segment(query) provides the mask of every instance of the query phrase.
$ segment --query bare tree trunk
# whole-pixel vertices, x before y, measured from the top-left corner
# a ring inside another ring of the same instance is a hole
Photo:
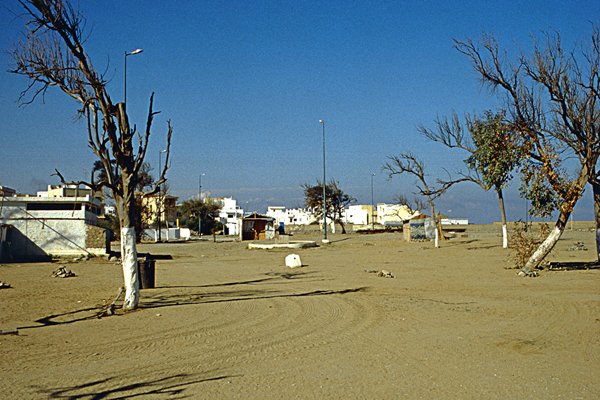
[[[125,293],[125,297],[123,307],[124,310],[131,310],[137,308],[139,300],[140,293],[137,258],[136,239],[136,202],[135,193],[137,180],[134,172],[135,166],[132,148],[132,135],[126,135],[123,140],[123,147],[121,171],[122,198],[117,200],[118,210],[120,219],[121,233],[121,254]],[[119,127],[122,132],[130,132],[124,103],[119,103]]]
[[[343,221],[342,214],[341,212],[337,213],[336,214],[334,222],[334,225],[336,221],[340,226],[342,231],[341,234],[346,234],[347,232],[346,233],[345,225]]]
[[[594,211],[595,227],[596,249],[596,257],[597,261],[600,261],[600,185],[592,184],[593,191]]]
[[[124,310],[131,310],[137,308],[139,300],[139,281],[137,261],[136,239],[135,228],[133,227],[123,227],[121,230],[121,244],[122,266],[125,290],[125,297],[123,307]]]
[[[138,273],[136,241],[135,220],[135,199],[132,194],[126,194],[127,198],[117,198],[115,199],[119,216],[121,229],[121,235],[120,244],[122,265],[125,293],[125,297],[123,305],[123,310],[131,310],[137,308],[140,296],[139,277]]]
[[[527,273],[532,272],[545,258],[551,251],[560,238],[566,227],[571,212],[561,211],[558,219],[554,227],[548,236],[536,250],[523,268],[523,271]]]
[[[435,229],[434,246],[439,249],[439,241],[442,236],[443,238],[443,234],[440,234],[441,230],[441,224],[439,223],[439,219],[437,215],[436,214],[434,202],[430,201],[429,202],[432,215],[432,219],[434,220],[435,225]]]
[[[503,241],[502,239],[503,247],[504,249],[508,248],[508,238],[507,225],[503,195],[502,189],[497,187],[496,190],[499,202],[499,204],[501,215],[502,231],[502,235]]]

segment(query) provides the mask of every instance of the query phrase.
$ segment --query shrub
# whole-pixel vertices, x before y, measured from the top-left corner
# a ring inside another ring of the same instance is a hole
[[[523,268],[531,256],[548,235],[550,230],[547,223],[535,224],[519,221],[514,223],[510,236],[510,240],[512,251],[510,258],[512,268]],[[535,229],[536,225],[539,229]]]

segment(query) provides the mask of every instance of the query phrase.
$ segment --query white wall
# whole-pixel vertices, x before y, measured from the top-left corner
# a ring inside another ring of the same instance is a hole
[[[275,221],[275,225],[278,226],[282,221],[284,224],[288,224],[288,220],[286,208],[285,207],[277,206],[269,206],[267,209],[266,215],[272,218],[274,218]]]
[[[191,236],[191,231],[187,228],[164,228],[160,230],[161,235],[161,239],[166,241],[171,240],[189,240]],[[157,240],[158,233],[158,229],[144,229],[144,235],[143,239],[153,241]]]
[[[11,254],[16,257],[41,257],[49,255],[70,255],[102,252],[102,249],[86,249],[87,225],[95,223],[97,219],[95,214],[85,211],[85,202],[82,202],[82,208],[70,210],[26,210],[27,204],[31,202],[36,203],[43,202],[43,198],[11,198],[8,202],[6,198],[0,208],[0,224],[7,224],[13,226],[11,249]]]
[[[243,210],[237,206],[237,201],[229,196],[225,198],[218,199],[222,206],[219,212],[219,221],[224,224],[227,228],[229,235],[239,235],[239,228],[241,219],[243,216]]]
[[[314,214],[307,209],[302,208],[288,209],[283,207],[275,206],[268,207],[266,215],[275,219],[277,225],[282,222],[286,225],[308,225],[316,221]]]
[[[371,217],[370,213],[368,209],[361,205],[351,205],[345,210],[344,217],[345,222],[356,225],[367,225],[371,223]]]
[[[389,204],[381,203],[377,205],[377,223],[384,225],[387,223],[400,223],[406,221],[410,219],[414,216],[419,214],[418,211],[413,213],[408,206],[404,205],[396,204]]]

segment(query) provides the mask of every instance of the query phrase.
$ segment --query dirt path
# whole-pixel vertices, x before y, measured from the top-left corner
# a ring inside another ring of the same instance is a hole
[[[443,243],[439,250],[430,243],[404,243],[399,234],[334,236],[330,246],[298,251],[306,267],[287,271],[282,262],[288,251],[247,250],[242,243],[195,242],[180,244],[142,245],[142,251],[173,256],[171,260],[157,260],[157,288],[143,291],[140,311],[101,319],[91,318],[102,302],[114,296],[120,284],[120,266],[98,261],[65,265],[77,274],[76,278],[60,279],[49,277],[58,264],[1,264],[0,278],[15,287],[0,291],[0,330],[19,328],[19,335],[0,335],[1,398],[120,398],[135,396],[144,398],[265,399],[395,399],[399,398],[496,399],[595,399],[600,397],[600,334],[600,270],[545,272],[538,278],[518,278],[513,270],[505,269],[507,256],[493,227],[470,227],[469,236]],[[567,251],[574,241],[582,240],[592,248],[593,234],[586,229],[567,232],[553,256],[563,260],[583,261],[593,259],[592,251]],[[395,279],[380,278],[364,270],[391,270]]]

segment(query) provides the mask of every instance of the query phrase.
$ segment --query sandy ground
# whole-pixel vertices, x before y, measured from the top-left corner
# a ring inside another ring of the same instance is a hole
[[[515,270],[506,269],[508,253],[501,248],[498,226],[469,226],[468,236],[444,242],[438,250],[430,243],[405,243],[397,233],[370,235],[333,235],[331,245],[297,251],[306,267],[294,270],[284,268],[284,258],[290,250],[246,250],[245,244],[201,242],[142,245],[139,250],[173,257],[156,262],[157,288],[142,290],[141,310],[100,319],[93,317],[101,305],[114,297],[121,282],[120,265],[100,260],[68,264],[45,263],[0,265],[0,279],[14,286],[0,291],[0,327],[5,333],[18,328],[18,334],[0,334],[0,399],[50,398],[69,399],[156,398],[253,399],[600,399],[600,270],[546,271],[538,278],[517,278]],[[551,257],[565,261],[586,261],[594,259],[594,236],[588,227],[578,226],[564,235]],[[62,264],[77,274],[73,279],[52,278],[50,273]],[[391,270],[395,279],[381,278],[364,270]],[[579,239],[589,247],[590,251],[568,251]],[[319,240],[318,232],[301,238]]]

